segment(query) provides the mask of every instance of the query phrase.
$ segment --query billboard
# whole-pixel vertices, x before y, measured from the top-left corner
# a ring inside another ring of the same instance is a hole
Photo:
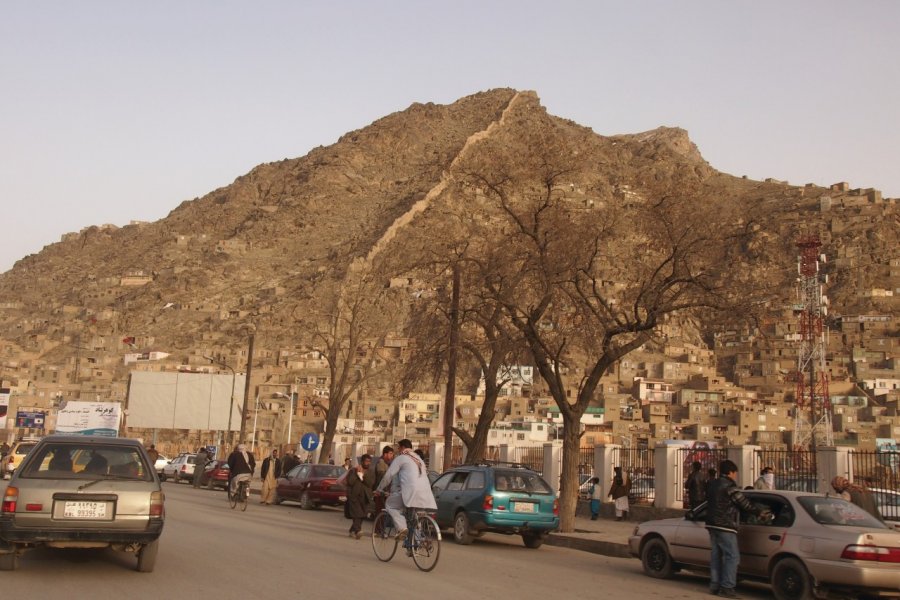
[[[227,431],[236,431],[240,429],[245,375],[169,372],[132,371],[130,381],[127,408],[127,426],[137,428],[174,429],[193,429],[211,431]],[[231,413],[229,418],[229,405],[231,405]]]
[[[58,410],[56,432],[61,434],[82,435],[117,436],[121,418],[121,404],[116,402],[97,402],[69,401],[63,403]]]
[[[17,411],[16,420],[16,428],[43,429],[46,415],[41,411]]]
[[[10,396],[10,388],[0,388],[0,429],[6,429],[6,422],[9,408]]]

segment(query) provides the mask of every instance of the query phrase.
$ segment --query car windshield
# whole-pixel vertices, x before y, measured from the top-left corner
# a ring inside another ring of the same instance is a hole
[[[313,478],[338,478],[346,471],[342,466],[324,465],[314,465],[311,470],[308,477]]]
[[[495,470],[494,475],[494,486],[496,491],[521,492],[530,493],[549,494],[553,493],[548,484],[536,473],[525,470]]]
[[[144,461],[139,448],[129,445],[78,443],[48,443],[37,449],[36,454],[31,454],[19,477],[38,479],[64,479],[89,480],[109,478],[116,479],[148,481],[152,480],[152,470]]]
[[[863,509],[840,498],[812,496],[798,497],[798,502],[815,521],[824,525],[834,525],[886,529],[887,527]]]

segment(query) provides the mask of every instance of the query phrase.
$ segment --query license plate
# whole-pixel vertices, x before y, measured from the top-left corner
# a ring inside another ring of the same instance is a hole
[[[65,501],[63,518],[84,519],[107,519],[107,502]]]
[[[535,504],[530,502],[513,502],[513,512],[526,513],[535,513]]]

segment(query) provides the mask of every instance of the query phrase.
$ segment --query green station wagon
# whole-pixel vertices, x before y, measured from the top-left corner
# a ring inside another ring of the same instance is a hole
[[[134,553],[137,557],[137,571],[150,572],[154,567],[164,520],[164,498],[155,469],[142,445],[134,439],[53,435],[41,440],[17,469],[4,493],[0,510],[0,571],[17,569],[19,555],[27,549],[39,546],[58,548],[111,548]]]
[[[452,528],[455,542],[466,545],[487,532],[521,535],[525,545],[530,548],[539,548],[547,534],[559,527],[558,502],[554,491],[537,473],[521,465],[509,463],[483,463],[454,468],[441,475],[432,486],[437,506],[436,520],[441,528]]]

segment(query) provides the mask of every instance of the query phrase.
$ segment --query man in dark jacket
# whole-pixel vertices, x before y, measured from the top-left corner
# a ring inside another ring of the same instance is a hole
[[[753,506],[742,493],[736,483],[738,470],[734,461],[726,460],[721,462],[719,471],[720,476],[716,483],[708,488],[706,523],[711,545],[711,556],[710,569],[711,573],[710,592],[726,598],[737,598],[735,591],[738,567],[740,558],[737,536],[741,510],[763,517],[772,514]]]
[[[239,444],[236,449],[232,452],[228,459],[229,471],[229,494],[235,494],[237,483],[243,480],[249,480],[254,472],[256,463],[254,455],[246,449],[245,444]]]
[[[346,484],[348,492],[345,507],[345,516],[353,520],[349,532],[350,537],[361,539],[361,526],[369,511],[369,505],[372,499],[372,490],[365,484],[364,479],[371,465],[372,459],[370,455],[364,454],[359,460],[358,466],[351,466],[346,478]]]
[[[706,495],[707,479],[706,475],[702,470],[702,464],[698,461],[692,462],[692,471],[687,480],[686,486],[688,501],[688,508],[692,510],[695,509],[706,500]]]

